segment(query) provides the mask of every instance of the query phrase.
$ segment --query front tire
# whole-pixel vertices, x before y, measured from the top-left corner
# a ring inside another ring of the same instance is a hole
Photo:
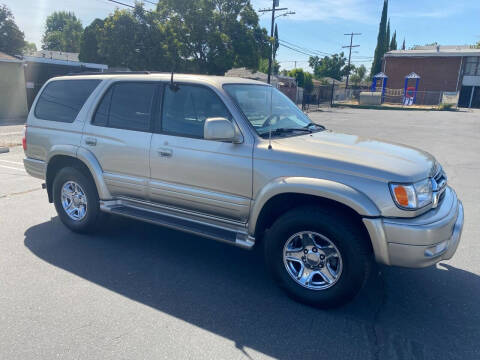
[[[339,211],[317,207],[308,206],[292,210],[279,217],[267,232],[265,239],[265,254],[267,266],[276,282],[293,298],[298,301],[321,308],[327,308],[340,306],[351,300],[361,289],[368,276],[372,260],[371,252],[363,236],[363,232],[352,218]]]
[[[100,213],[99,204],[99,197],[95,185],[92,180],[76,168],[71,167],[67,167],[60,170],[56,176],[53,183],[53,198],[55,207],[61,221],[70,229],[75,232],[82,233],[92,232],[96,227]]]

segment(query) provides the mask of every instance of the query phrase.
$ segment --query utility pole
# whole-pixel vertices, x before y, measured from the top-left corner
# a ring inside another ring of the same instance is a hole
[[[274,36],[275,13],[277,11],[284,10],[288,10],[288,8],[277,8],[279,5],[279,0],[272,0],[272,8],[270,9],[262,9],[258,11],[263,13],[267,12],[271,12],[272,13],[271,22],[271,38],[275,37]],[[271,73],[272,67],[272,63],[274,44],[272,41],[271,48],[271,53],[269,57],[268,72],[267,82],[270,84]]]
[[[352,33],[354,32],[347,34],[343,34],[351,37],[350,41],[350,45],[344,46],[341,47],[344,48],[349,48],[348,68],[348,70],[346,82],[346,90],[348,87],[349,83],[351,60],[352,48],[361,46],[359,45],[353,45],[353,37],[357,35],[363,35],[360,33]]]

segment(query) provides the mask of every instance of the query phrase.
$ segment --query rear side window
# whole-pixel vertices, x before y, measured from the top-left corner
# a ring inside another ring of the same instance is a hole
[[[35,110],[35,116],[40,119],[68,123],[72,123],[75,119],[88,98],[101,81],[96,78],[91,80],[59,80],[50,82],[39,97]]]
[[[115,84],[109,88],[98,107],[92,122],[93,125],[138,131],[150,131],[150,127],[155,96],[155,91],[159,84],[151,83],[145,83],[125,82]]]

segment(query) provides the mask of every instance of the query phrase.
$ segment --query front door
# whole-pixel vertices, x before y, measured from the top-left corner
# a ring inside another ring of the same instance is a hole
[[[247,141],[239,144],[203,139],[203,128],[205,120],[212,117],[223,117],[233,121],[232,117],[225,105],[215,92],[207,87],[190,84],[180,84],[178,88],[173,90],[166,86],[164,92],[162,109],[157,131],[153,136],[150,153],[151,176],[150,183],[150,196],[152,201],[239,221],[247,222],[252,192],[252,144]]]
[[[123,81],[112,84],[105,93],[93,116],[91,121],[86,124],[81,145],[93,153],[101,165],[106,184],[112,196],[124,196],[142,199],[147,199],[147,186],[150,173],[149,164],[149,152],[152,133],[151,129],[156,95],[160,85],[153,82],[139,82]]]

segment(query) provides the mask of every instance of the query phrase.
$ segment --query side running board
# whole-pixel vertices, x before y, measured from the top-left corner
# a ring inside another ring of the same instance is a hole
[[[255,238],[248,236],[245,224],[233,222],[219,218],[209,218],[182,210],[182,211],[169,207],[161,206],[151,203],[127,199],[109,201],[101,201],[100,206],[101,210],[107,212],[139,220],[208,238],[215,240],[224,242],[247,249],[251,249],[255,242]]]

